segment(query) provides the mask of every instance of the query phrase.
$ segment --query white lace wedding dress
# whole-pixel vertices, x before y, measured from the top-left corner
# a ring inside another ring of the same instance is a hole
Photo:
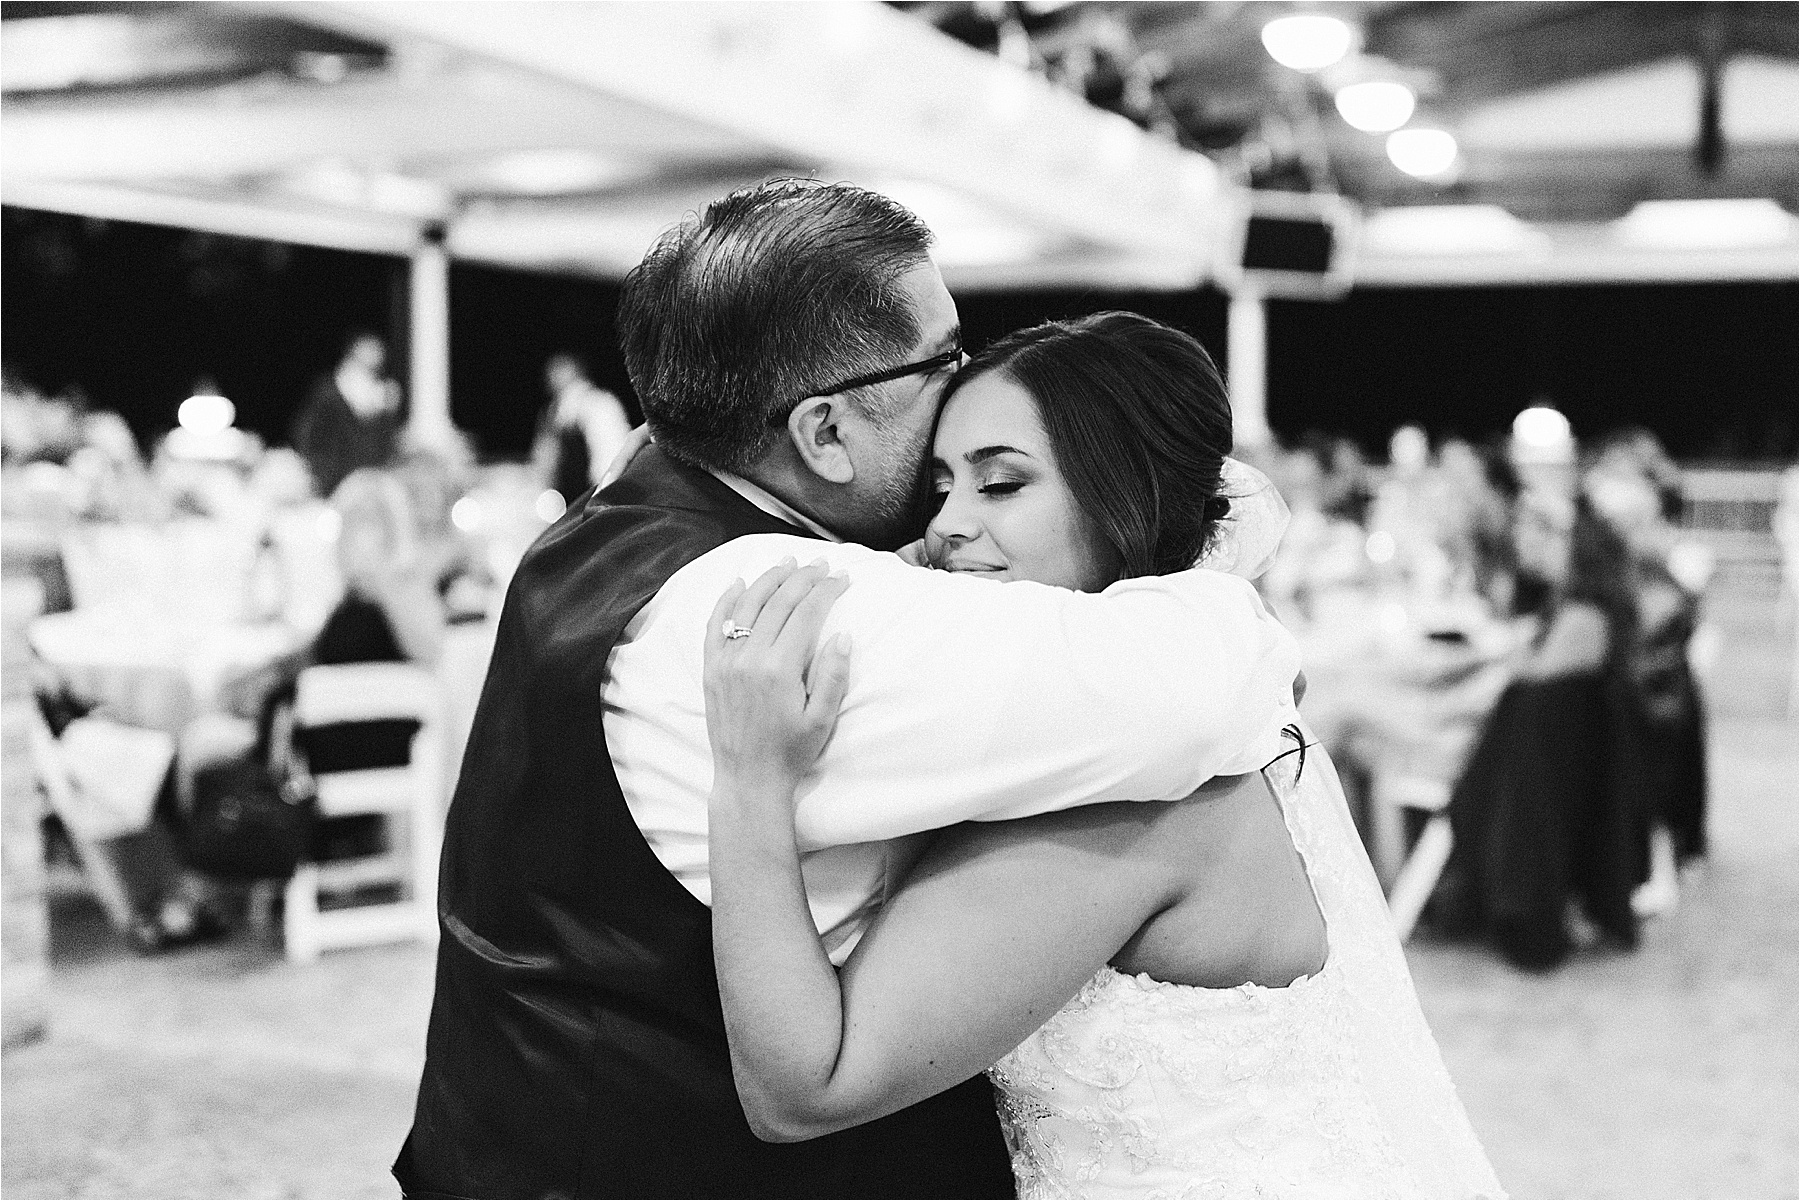
[[[1124,1197],[1502,1197],[1503,1192],[1458,1099],[1419,1006],[1381,894],[1329,759],[1315,746],[1295,784],[1292,755],[1267,772],[1326,922],[1329,950],[1323,969],[1284,988],[1211,989],[1165,983],[1104,968],[1054,1018],[990,1070],[1021,1198]]]

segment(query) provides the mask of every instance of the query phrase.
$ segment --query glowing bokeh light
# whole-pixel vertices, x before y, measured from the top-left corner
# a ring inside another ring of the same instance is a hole
[[[477,533],[485,527],[486,514],[481,502],[472,497],[466,496],[456,501],[451,508],[451,521],[458,529],[466,533]]]
[[[543,521],[547,523],[553,522],[562,516],[567,507],[564,497],[555,489],[545,489],[537,498],[534,504],[534,512]]]
[[[1459,145],[1453,135],[1443,130],[1426,128],[1399,129],[1387,136],[1386,149],[1390,161],[1401,170],[1416,177],[1429,179],[1447,174],[1456,166]]]
[[[1384,133],[1400,129],[1411,117],[1416,103],[1412,90],[1402,83],[1378,80],[1352,84],[1339,89],[1334,98],[1336,107],[1343,119],[1354,128],[1368,133]]]
[[[1277,18],[1263,26],[1261,38],[1266,50],[1281,65],[1300,71],[1316,71],[1337,63],[1349,52],[1353,38],[1352,29],[1344,22],[1332,17],[1314,14],[1303,14]]]

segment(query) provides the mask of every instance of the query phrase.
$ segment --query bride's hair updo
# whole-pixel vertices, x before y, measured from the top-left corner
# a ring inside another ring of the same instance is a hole
[[[989,346],[953,379],[944,399],[986,373],[1000,372],[1031,394],[1060,469],[1077,502],[1116,551],[1122,564],[1121,578],[1171,573],[1194,566],[1230,505],[1220,490],[1222,462],[1232,447],[1232,417],[1225,385],[1210,355],[1194,337],[1137,314],[1113,311],[1069,321],[1054,321],[1010,334]]]

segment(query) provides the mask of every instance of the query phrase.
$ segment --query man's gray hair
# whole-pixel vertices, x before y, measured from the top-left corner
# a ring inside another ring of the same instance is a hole
[[[780,178],[731,193],[666,232],[625,280],[617,320],[627,370],[657,442],[680,459],[740,473],[767,453],[793,405],[836,381],[896,365],[920,338],[917,315],[898,281],[927,258],[932,234],[909,210],[881,194],[848,184]]]

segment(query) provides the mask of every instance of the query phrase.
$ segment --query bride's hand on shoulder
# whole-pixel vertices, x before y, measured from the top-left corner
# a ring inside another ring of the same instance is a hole
[[[822,648],[816,643],[831,606],[849,585],[847,576],[830,574],[823,562],[798,568],[790,558],[747,586],[739,580],[718,600],[709,623],[704,650],[704,687],[707,727],[715,766],[714,804],[772,798],[791,809],[793,790],[818,758],[831,735],[848,684],[849,636],[841,633]]]

